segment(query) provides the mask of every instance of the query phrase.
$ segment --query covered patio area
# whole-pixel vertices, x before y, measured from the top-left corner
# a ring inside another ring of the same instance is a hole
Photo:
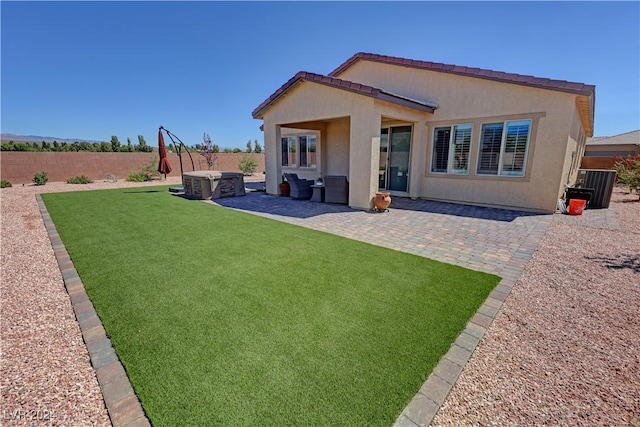
[[[349,184],[348,206],[360,209],[371,209],[373,196],[380,190],[388,191],[397,196],[419,197],[421,177],[424,173],[423,144],[426,121],[438,107],[435,103],[411,99],[369,86],[301,71],[253,111],[253,117],[264,120],[263,129],[265,137],[266,171],[266,190],[268,194],[280,194],[279,186],[284,173],[296,173],[300,178],[316,180],[327,175],[346,176]]]

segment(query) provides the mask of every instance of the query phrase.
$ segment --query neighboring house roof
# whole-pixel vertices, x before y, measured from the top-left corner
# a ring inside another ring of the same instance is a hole
[[[593,132],[595,112],[595,85],[524,75],[471,67],[402,58],[376,54],[360,52],[354,55],[328,75],[332,77],[337,77],[357,62],[363,60],[392,65],[457,75],[525,86],[568,93],[577,95],[576,104],[587,136],[592,136]]]
[[[629,145],[640,145],[640,130],[636,130],[612,136],[597,137],[591,138],[587,138],[586,145]]]
[[[551,79],[492,70],[432,62],[408,59],[383,55],[359,52],[350,58],[328,75],[332,77],[337,77],[347,69],[360,60],[364,60],[393,65],[458,75],[515,84],[565,92],[587,96],[595,96],[595,86],[582,83]]]
[[[374,87],[337,78],[309,72],[301,71],[282,86],[256,108],[252,113],[253,118],[261,118],[266,109],[298,84],[305,81],[316,83],[365,96],[426,112],[433,113],[438,106],[437,103],[417,100],[391,93],[387,91]]]

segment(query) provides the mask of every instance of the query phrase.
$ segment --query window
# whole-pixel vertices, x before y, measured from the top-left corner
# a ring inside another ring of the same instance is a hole
[[[465,125],[457,125],[450,127],[437,127],[434,131],[433,148],[432,165],[431,172],[463,174],[467,174],[469,166],[469,156],[473,127],[470,123]]]
[[[306,167],[311,168],[316,166],[316,135],[308,135],[299,137],[300,149],[300,167]]]
[[[296,137],[281,137],[282,162],[282,166],[296,166]]]
[[[531,120],[523,120],[501,123],[495,123],[483,124],[480,140],[480,146],[477,173],[483,175],[491,175],[524,176],[525,165],[531,126]]]
[[[291,167],[296,167],[297,164],[302,168],[314,168],[317,164],[317,139],[316,135],[304,135],[296,137],[297,136],[282,137],[281,140],[282,166]],[[299,160],[297,154],[297,153],[299,153]]]

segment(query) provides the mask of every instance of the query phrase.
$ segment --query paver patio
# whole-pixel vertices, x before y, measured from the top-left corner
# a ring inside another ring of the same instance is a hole
[[[464,267],[497,275],[515,281],[536,248],[539,241],[548,228],[553,215],[413,199],[394,197],[389,212],[378,212],[355,210],[346,206],[271,196],[257,191],[244,197],[219,199],[212,203],[303,226],[457,265]]]

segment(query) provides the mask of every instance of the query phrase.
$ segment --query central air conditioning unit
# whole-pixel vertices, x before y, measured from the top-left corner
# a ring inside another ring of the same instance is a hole
[[[616,179],[616,170],[580,169],[578,171],[577,182],[585,189],[594,189],[593,193],[588,204],[588,209],[601,208],[608,208],[609,206],[613,189]]]

